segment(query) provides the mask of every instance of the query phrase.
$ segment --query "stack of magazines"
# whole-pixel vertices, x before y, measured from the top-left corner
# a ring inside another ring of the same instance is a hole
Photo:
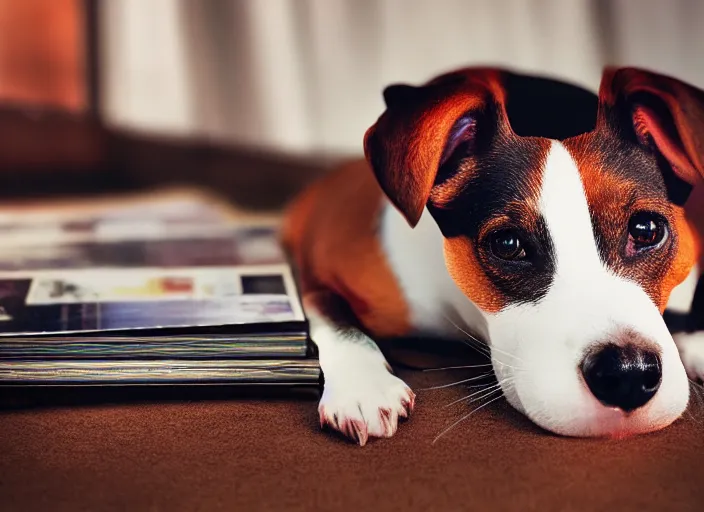
[[[242,218],[207,196],[183,194],[165,196],[40,208],[11,208],[0,211],[0,386],[190,384],[261,384],[318,385],[320,367],[307,337],[306,323],[292,271],[279,244],[275,222]]]

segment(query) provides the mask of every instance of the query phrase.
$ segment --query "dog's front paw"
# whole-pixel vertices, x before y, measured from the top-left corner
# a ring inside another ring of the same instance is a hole
[[[704,381],[704,331],[690,333],[680,333],[673,336],[679,351],[682,362],[689,378],[695,381]]]
[[[326,380],[322,398],[318,409],[321,427],[328,426],[340,432],[363,446],[367,443],[369,437],[390,437],[397,431],[399,418],[407,418],[413,409],[416,396],[409,387],[400,379],[388,372],[383,365],[378,368],[359,368],[355,373],[352,368],[332,373]]]

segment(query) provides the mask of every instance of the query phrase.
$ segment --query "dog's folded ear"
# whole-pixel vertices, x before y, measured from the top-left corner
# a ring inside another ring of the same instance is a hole
[[[374,125],[367,130],[364,139],[365,155],[372,168],[381,187],[392,202],[403,214],[411,226],[416,226],[428,201],[440,167],[458,151],[470,152],[487,113],[504,103],[501,71],[491,69],[470,69],[441,76],[422,86],[399,84],[389,86],[384,91],[384,98],[387,108]]]
[[[637,142],[658,152],[665,158],[676,175],[692,187],[704,181],[704,92],[677,79],[636,68],[605,68],[599,92],[600,113],[598,122],[615,124],[622,130],[627,127]]]

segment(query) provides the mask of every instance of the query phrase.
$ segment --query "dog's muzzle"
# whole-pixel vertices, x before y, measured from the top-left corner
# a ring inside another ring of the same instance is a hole
[[[623,346],[609,344],[588,355],[583,359],[580,368],[585,381],[592,394],[605,406],[614,407],[626,412],[630,412],[647,404],[659,389],[662,378],[662,366],[660,358],[657,352],[631,344]]]

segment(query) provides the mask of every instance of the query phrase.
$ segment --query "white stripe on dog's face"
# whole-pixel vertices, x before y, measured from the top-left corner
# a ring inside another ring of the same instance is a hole
[[[567,435],[626,435],[644,432],[663,427],[678,418],[688,402],[688,382],[673,341],[655,304],[639,285],[616,275],[601,261],[594,236],[589,207],[578,167],[564,146],[554,141],[545,163],[539,206],[552,242],[555,258],[555,274],[548,293],[536,303],[513,305],[488,317],[489,336],[493,350],[494,366],[499,380],[505,380],[504,391],[510,403],[548,430]],[[662,362],[662,383],[656,395],[644,406],[628,414],[601,404],[587,388],[578,366],[588,351],[627,332],[631,333],[658,349]]]
[[[552,145],[545,163],[539,205],[541,214],[547,225],[555,254],[557,275],[562,275],[568,278],[586,277],[591,273],[602,274],[603,270],[596,245],[587,201],[579,172],[571,156],[562,144],[555,141]]]

